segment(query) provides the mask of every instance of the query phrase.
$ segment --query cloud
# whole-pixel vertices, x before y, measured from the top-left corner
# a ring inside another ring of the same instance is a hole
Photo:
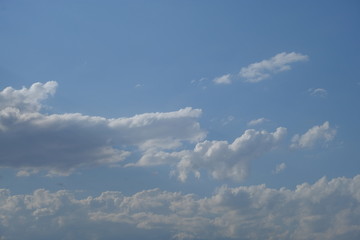
[[[50,95],[54,95],[55,92],[58,85],[56,81],[50,81],[44,84],[40,83],[35,83],[28,89],[24,87],[20,90],[16,90],[11,87],[6,88],[0,92],[0,109],[4,109],[8,107],[16,108],[20,111],[25,112],[31,112],[38,111],[42,108],[41,101],[46,99]]]
[[[231,77],[232,79],[232,75],[231,74],[228,74],[224,75],[220,77],[214,79],[213,82],[216,84],[231,84],[232,82]]]
[[[268,119],[264,118],[258,118],[260,119],[256,119],[249,121],[247,125],[250,126],[254,126],[258,125],[263,124],[263,123],[268,121]]]
[[[200,177],[200,171],[204,169],[210,173],[213,178],[218,179],[230,179],[238,181],[247,177],[251,160],[255,159],[269,151],[273,148],[278,146],[280,142],[286,134],[286,128],[280,127],[271,133],[264,131],[258,131],[251,129],[245,131],[244,134],[237,138],[231,143],[224,141],[205,141],[197,143],[193,150],[185,150],[178,152],[150,151],[145,152],[138,162],[126,166],[149,166],[167,164],[175,166],[174,173],[178,175],[179,180],[184,181],[187,179],[189,173],[193,172],[196,177]]]
[[[302,135],[297,134],[292,138],[292,142],[291,147],[294,148],[311,148],[315,146],[316,145],[329,142],[329,141],[333,140],[336,134],[336,129],[330,127],[328,120],[321,125],[310,128],[307,132]]]
[[[78,113],[54,114],[44,114],[39,112],[42,106],[41,101],[45,100],[48,96],[54,94],[57,84],[56,82],[48,82],[44,84],[36,83],[29,88],[18,90],[7,88],[0,92],[0,167],[10,167],[20,169],[19,176],[24,176],[29,173],[43,170],[58,174],[67,174],[80,167],[98,165],[114,165],[124,160],[131,152],[126,149],[135,147],[141,151],[152,149],[169,149],[181,146],[183,141],[196,142],[203,139],[205,134],[196,120],[201,116],[201,109],[184,108],[177,111],[163,113],[159,112],[142,114],[126,118],[116,118],[110,119],[97,116],[89,116]]]
[[[125,239],[200,239],[288,239],[301,240],[305,239],[324,240],[333,240],[338,239],[351,240],[360,238],[360,174],[352,178],[337,178],[330,180],[322,178],[313,184],[304,183],[297,186],[294,191],[286,188],[276,189],[268,188],[264,185],[244,186],[230,188],[225,186],[217,189],[212,196],[200,197],[193,194],[185,194],[178,192],[170,192],[157,189],[146,190],[127,196],[117,191],[106,191],[97,196],[90,196],[83,198],[78,198],[74,192],[66,191],[51,192],[44,189],[39,189],[30,194],[12,195],[9,190],[0,189],[0,231],[3,239],[103,239],[107,240],[116,239],[120,236]]]
[[[251,64],[246,67],[241,68],[239,75],[240,78],[244,79],[244,81],[254,83],[262,81],[268,78],[273,74],[285,71],[292,69],[291,68],[290,64],[295,62],[304,61],[308,60],[308,56],[298,53],[292,52],[290,53],[282,52],[269,59],[254,63]]]
[[[309,90],[308,88],[308,93],[309,91],[310,95],[318,97],[326,97],[328,93],[327,90],[326,90],[322,88],[315,88],[317,89],[310,88]]]
[[[282,163],[277,165],[275,170],[274,173],[277,174],[283,171],[284,169],[285,171],[286,165],[285,163]]]

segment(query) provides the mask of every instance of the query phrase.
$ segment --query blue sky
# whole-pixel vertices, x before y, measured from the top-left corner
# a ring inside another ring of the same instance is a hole
[[[0,239],[123,239],[358,239],[360,235],[360,148],[360,107],[360,46],[360,4],[356,1],[38,1],[0,1],[0,8],[0,202]]]

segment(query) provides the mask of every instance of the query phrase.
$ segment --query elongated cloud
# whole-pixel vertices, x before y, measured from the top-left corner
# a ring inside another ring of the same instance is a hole
[[[214,79],[213,82],[216,84],[231,84],[232,82],[231,77],[232,79],[232,75],[231,74],[228,74],[224,75],[220,77]]]
[[[270,120],[266,119],[267,118],[259,118],[257,119],[252,120],[247,123],[248,126],[254,126],[262,124]]]
[[[253,63],[246,67],[241,68],[239,75],[240,78],[244,79],[244,81],[254,83],[262,81],[268,78],[273,74],[285,71],[292,69],[291,68],[290,64],[295,62],[304,61],[308,60],[308,56],[298,53],[292,52],[290,53],[282,52],[269,59],[260,61],[260,62]]]
[[[194,173],[196,177],[200,177],[200,170],[205,170],[209,172],[214,179],[222,179],[243,180],[248,174],[250,162],[277,146],[286,134],[286,128],[279,127],[272,133],[264,131],[256,131],[252,129],[246,130],[243,135],[234,140],[231,144],[226,141],[207,141],[199,142],[192,151],[186,150],[178,152],[150,151],[146,152],[140,160],[135,164],[129,164],[132,166],[146,166],[168,164],[176,166],[176,173],[181,181],[185,181],[189,173]]]
[[[111,165],[121,162],[131,153],[125,149],[135,147],[143,151],[149,149],[169,149],[180,146],[183,141],[196,142],[204,138],[205,134],[200,128],[199,123],[195,120],[201,116],[201,109],[184,108],[177,111],[164,113],[146,113],[127,118],[117,118],[111,119],[95,116],[87,116],[79,113],[65,114],[43,114],[38,111],[42,108],[41,101],[50,95],[54,94],[57,85],[56,82],[36,83],[29,88],[18,90],[7,88],[0,92],[0,167],[12,167],[33,172],[40,170],[47,170],[54,173],[67,174],[78,167],[97,165]],[[24,176],[24,170],[20,173]]]
[[[127,196],[119,192],[104,192],[97,196],[90,196],[83,198],[76,197],[75,193],[67,191],[52,192],[42,189],[35,190],[32,194],[20,195],[12,195],[9,190],[0,189],[0,234],[3,239],[52,239],[56,240],[65,239],[102,239],[106,240],[124,238],[129,240],[136,239],[152,240],[159,239],[246,239],[250,240],[263,239],[286,239],[301,240],[305,239],[324,240],[354,240],[360,237],[360,175],[353,178],[337,178],[330,180],[323,178],[312,184],[305,183],[297,186],[295,190],[268,188],[264,185],[233,187],[222,186],[211,196],[201,198],[193,194],[183,194],[179,192],[172,192],[162,191],[158,189],[146,190]]]
[[[310,95],[318,97],[324,97],[322,98],[326,97],[328,93],[327,90],[326,90],[322,88],[310,88],[309,90],[308,88],[308,93],[309,91]]]
[[[321,125],[310,128],[307,132],[302,135],[297,134],[292,138],[292,142],[291,147],[294,148],[311,148],[317,145],[329,142],[329,141],[333,140],[336,134],[336,129],[330,127],[328,120]]]

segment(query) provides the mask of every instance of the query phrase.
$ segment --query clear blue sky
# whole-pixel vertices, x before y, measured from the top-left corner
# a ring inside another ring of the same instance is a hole
[[[0,239],[102,239],[304,239],[358,239],[360,235],[360,127],[360,5],[358,1],[69,1],[3,1],[0,5],[0,186]]]

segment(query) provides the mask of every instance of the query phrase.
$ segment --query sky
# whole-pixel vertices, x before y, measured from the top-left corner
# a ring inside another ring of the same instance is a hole
[[[248,240],[263,239],[335,239],[354,240],[360,238],[360,30],[360,2],[353,0],[255,1],[189,1],[117,1],[79,0],[49,1],[1,0],[0,7],[0,240],[33,239],[71,240],[76,239],[146,239]]]

